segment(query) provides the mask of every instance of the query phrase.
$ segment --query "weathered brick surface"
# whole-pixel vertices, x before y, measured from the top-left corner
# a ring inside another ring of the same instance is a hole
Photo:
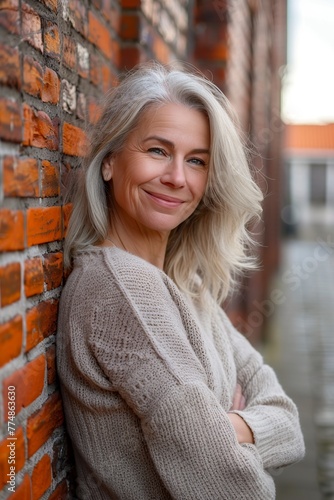
[[[20,446],[29,453],[20,455],[21,474],[12,500],[50,499],[67,498],[71,464],[64,459],[67,448],[63,446],[63,417],[56,373],[55,346],[58,307],[61,287],[64,282],[62,243],[67,231],[72,205],[65,197],[71,172],[85,153],[87,143],[86,126],[94,124],[101,114],[101,95],[117,84],[120,71],[131,68],[138,63],[152,59],[167,63],[175,59],[190,60],[226,91],[229,75],[235,83],[230,95],[237,107],[242,126],[251,128],[260,136],[270,113],[270,85],[264,86],[265,67],[276,49],[284,45],[269,32],[275,29],[274,3],[268,0],[231,2],[229,12],[225,1],[185,0],[84,0],[2,0],[0,8],[0,29],[2,35],[0,45],[0,140],[4,145],[0,150],[0,198],[3,202],[0,211],[0,374],[3,385],[0,400],[3,416],[7,404],[4,384],[15,384],[17,388],[17,410],[20,414]],[[274,163],[263,167],[269,178],[277,177]],[[1,444],[6,438],[4,420],[0,429],[0,472],[1,468]],[[278,75],[278,68],[285,61],[276,57],[272,75]],[[263,157],[278,157],[277,150],[266,148]],[[251,288],[253,293],[266,281],[260,276]],[[250,78],[253,64],[256,75],[251,92]],[[273,242],[274,223],[266,230]],[[269,43],[255,43],[255,34]],[[280,87],[274,80],[272,87]],[[265,203],[273,203],[275,196]],[[255,32],[261,24],[261,33]]]

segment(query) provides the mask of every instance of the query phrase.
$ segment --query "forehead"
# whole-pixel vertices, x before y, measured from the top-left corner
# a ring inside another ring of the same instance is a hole
[[[198,143],[197,147],[209,147],[210,135],[209,121],[206,115],[201,111],[195,108],[191,108],[182,104],[168,103],[169,104],[154,105],[144,110],[139,119],[138,124],[134,132],[135,137],[143,139],[150,135],[166,135],[165,139],[183,140],[192,141]]]

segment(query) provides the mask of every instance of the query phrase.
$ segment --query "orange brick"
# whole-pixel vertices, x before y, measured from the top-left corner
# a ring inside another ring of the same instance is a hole
[[[0,490],[7,482],[8,478],[7,474],[9,474],[11,465],[15,465],[15,473],[19,472],[25,464],[25,447],[23,431],[22,427],[18,427],[12,440],[8,435],[0,444]],[[14,443],[14,446],[10,447],[10,443]],[[9,463],[9,462],[14,459],[14,464],[13,462]],[[10,455],[11,448],[13,453]]]
[[[0,26],[4,27],[8,32],[15,34],[20,34],[20,27],[19,4],[18,0],[1,0],[0,19]]]
[[[32,7],[25,3],[24,2],[21,8],[22,24],[22,30],[23,40],[25,40],[31,45],[41,52],[43,52],[42,31],[41,20],[38,14]]]
[[[23,90],[28,93],[37,97],[40,97],[42,89],[43,79],[43,69],[41,65],[35,60],[29,56],[24,56],[23,69]]]
[[[47,197],[58,196],[60,193],[59,173],[59,169],[48,161],[44,160],[42,161],[41,176],[41,197]]]
[[[89,10],[88,19],[88,39],[102,51],[107,58],[112,58],[111,36],[109,31],[107,27]]]
[[[55,382],[56,378],[56,352],[55,345],[53,345],[47,350],[46,354],[47,364],[47,376],[48,384],[50,385]]]
[[[40,148],[47,148],[50,150],[58,150],[58,132],[59,118],[51,119],[44,111],[35,111],[26,104],[25,103],[23,108],[24,120],[24,129],[23,144],[26,146],[34,146]]]
[[[23,213],[19,211],[12,211],[8,209],[0,209],[0,251],[20,250],[24,248],[24,220]]]
[[[47,290],[55,289],[60,286],[62,282],[63,272],[63,255],[60,251],[56,253],[46,254],[42,257],[44,257],[44,278]]]
[[[60,483],[54,491],[49,497],[48,500],[68,500],[69,496],[69,494],[67,484],[65,480],[64,481]]]
[[[123,39],[128,40],[138,41],[140,28],[140,20],[138,14],[123,14],[121,17],[120,31],[120,35]]]
[[[4,195],[8,197],[39,197],[39,169],[37,160],[33,158],[15,157],[8,157],[10,156],[4,158],[4,171],[3,175]]]
[[[26,316],[26,328],[27,332],[26,351],[29,351],[45,338],[55,333],[57,328],[58,300],[52,299],[50,300],[41,302],[37,305],[27,311]]]
[[[42,260],[40,257],[26,260],[24,266],[24,283],[25,293],[26,297],[30,297],[37,294],[41,294],[43,292],[44,284],[44,276]]]
[[[12,263],[0,268],[0,279],[1,301],[1,306],[3,307],[8,305],[19,300],[21,296],[21,267],[20,263]]]
[[[20,71],[20,66],[19,53],[17,48],[13,48],[0,43],[0,83],[7,86],[11,87],[20,88],[21,84]]]
[[[63,215],[63,230],[64,236],[65,238],[66,234],[70,217],[72,211],[73,205],[71,204],[67,204],[62,207]]]
[[[57,26],[51,22],[47,22],[44,33],[44,44],[46,53],[51,57],[55,58],[56,60],[60,60],[60,44],[59,31]]]
[[[20,485],[17,486],[16,489],[15,493],[14,493],[8,497],[11,500],[31,500],[31,481],[29,476],[25,475]]]
[[[64,47],[63,52],[63,61],[64,65],[71,69],[75,69],[76,68],[77,60],[77,50],[75,41],[71,37],[64,35],[63,40]]]
[[[85,132],[80,128],[73,125],[69,123],[65,122],[63,125],[63,153],[72,156],[84,156],[87,143],[87,138]]]
[[[32,500],[39,500],[51,485],[52,476],[51,469],[51,460],[49,455],[44,455],[34,468],[32,474]]]
[[[59,393],[53,393],[40,410],[36,412],[28,419],[27,426],[28,453],[28,457],[30,457],[49,439],[55,429],[62,425],[64,420],[62,405]]]
[[[61,207],[57,206],[55,207],[43,207],[31,208],[27,210],[27,240],[28,246],[49,242],[61,239]]]
[[[90,97],[89,100],[88,105],[88,109],[89,121],[92,123],[97,123],[97,122],[101,116],[102,110],[102,108],[96,101],[93,97]]]
[[[11,320],[1,325],[0,326],[0,343],[1,347],[0,352],[0,366],[2,366],[8,362],[12,359],[18,356],[21,352],[22,343],[23,327],[22,317],[18,315]]]
[[[121,67],[126,67],[131,68],[138,64],[141,60],[141,50],[139,46],[131,46],[127,47],[123,47],[121,48],[120,57],[120,63]]]
[[[42,0],[42,3],[48,7],[51,10],[56,13],[57,11],[57,0]]]
[[[20,104],[13,100],[14,99],[0,97],[0,138],[8,141],[15,142],[21,142],[22,138],[22,129],[21,108]]]
[[[56,72],[46,66],[44,73],[43,79],[42,96],[42,102],[48,102],[56,105],[59,101],[60,91],[60,81]]]
[[[42,354],[6,378],[3,382],[4,415],[7,416],[7,390],[8,386],[14,386],[16,389],[16,415],[20,412],[23,407],[27,407],[36,399],[40,396],[43,390],[45,377],[46,359],[44,354]]]
[[[86,8],[82,0],[69,0],[68,4],[69,14],[70,21],[75,30],[82,34],[86,39],[87,35]]]

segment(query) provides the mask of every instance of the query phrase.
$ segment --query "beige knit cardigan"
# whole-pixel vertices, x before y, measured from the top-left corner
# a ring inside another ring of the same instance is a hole
[[[95,249],[79,255],[62,293],[57,338],[57,360],[68,432],[73,445],[77,476],[76,499],[161,500],[166,499],[189,500],[270,500],[275,498],[275,487],[270,473],[302,458],[304,447],[296,407],[283,391],[272,369],[264,364],[261,356],[242,335],[235,330],[221,308],[202,306],[185,297],[163,271],[134,255],[113,247]],[[244,411],[237,411],[252,429],[256,444],[239,444],[228,416],[237,382],[241,384],[247,402]]]

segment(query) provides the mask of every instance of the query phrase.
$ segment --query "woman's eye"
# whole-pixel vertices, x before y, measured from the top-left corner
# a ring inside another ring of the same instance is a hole
[[[151,149],[150,147],[148,151],[158,155],[165,156],[166,156],[166,152],[162,149],[157,147],[152,147]]]
[[[188,160],[190,162],[196,165],[201,166],[205,166],[206,164],[206,163],[203,159],[197,158],[192,158]]]

